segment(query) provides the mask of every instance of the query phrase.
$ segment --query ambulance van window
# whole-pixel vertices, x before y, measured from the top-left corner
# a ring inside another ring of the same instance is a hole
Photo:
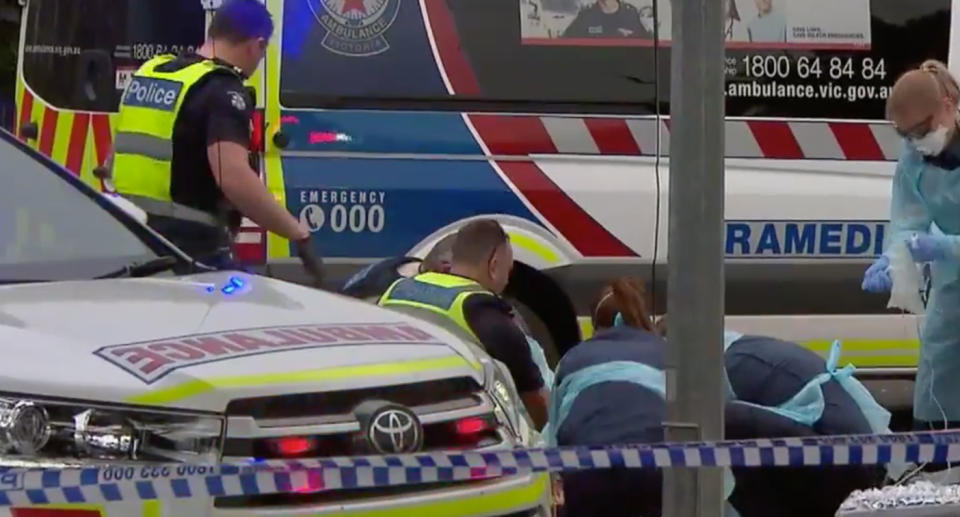
[[[947,61],[950,29],[950,0],[726,0],[726,115],[737,117],[814,118],[858,120],[883,120],[886,99],[893,84],[903,72],[931,58]],[[665,105],[670,99],[669,63],[669,0],[658,0],[662,24],[668,28],[660,33],[663,50],[660,54],[661,98]]]
[[[395,0],[355,0],[323,1],[284,0],[281,78],[281,103],[289,108],[348,107],[518,111],[529,112],[559,111],[633,113],[654,113],[656,78],[652,0],[602,0],[616,9],[616,16],[609,17],[599,13],[599,0],[426,0],[420,3]]]
[[[204,12],[199,0],[28,0],[22,58],[24,79],[29,88],[40,98],[58,108],[72,110],[97,111],[116,111],[120,94],[130,75],[138,66],[157,53],[172,52],[195,48],[202,43],[204,35]]]

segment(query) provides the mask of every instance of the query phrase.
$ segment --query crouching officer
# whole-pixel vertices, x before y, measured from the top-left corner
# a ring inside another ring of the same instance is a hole
[[[353,297],[376,301],[398,280],[405,278],[412,278],[425,273],[450,273],[452,266],[453,245],[457,237],[456,232],[439,240],[423,260],[413,257],[402,256],[388,258],[366,267],[351,277],[340,290],[341,294]],[[529,326],[518,311],[513,310],[514,322],[525,335],[532,358],[539,370],[546,389],[550,389],[553,382],[553,372],[548,363],[545,352],[539,342],[535,339]]]
[[[426,272],[411,278],[402,278],[394,282],[378,301],[379,305],[410,314],[438,325],[485,350],[490,356],[506,365],[527,411],[538,430],[546,423],[548,392],[538,366],[532,356],[530,344],[516,321],[512,307],[500,297],[508,283],[513,264],[513,255],[508,236],[496,220],[482,219],[465,224],[457,233],[452,243],[449,273]]]
[[[267,230],[295,242],[308,269],[317,263],[308,246],[310,231],[277,202],[251,166],[249,152],[251,114],[255,106],[243,83],[259,66],[274,28],[272,18],[262,3],[256,0],[228,0],[216,11],[208,31],[208,39],[196,53],[157,56],[143,64],[133,77],[122,97],[113,154],[111,175],[114,190],[148,212],[148,225],[193,257],[214,266],[229,267],[232,262],[231,243],[244,215]]]

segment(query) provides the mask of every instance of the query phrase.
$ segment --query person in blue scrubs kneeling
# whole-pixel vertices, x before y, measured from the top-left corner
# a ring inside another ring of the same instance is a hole
[[[638,281],[622,277],[603,290],[591,316],[597,335],[569,350],[557,367],[546,437],[551,446],[596,446],[662,442],[664,438],[665,402],[664,357],[667,344],[662,326],[655,326],[646,307],[644,291]],[[764,336],[748,336],[726,331],[724,346],[728,381],[725,411],[726,439],[880,433],[888,431],[889,415],[852,376],[852,368],[836,369],[839,348],[835,348],[828,361],[797,344]],[[883,466],[854,466],[850,467],[734,469],[726,476],[727,514],[743,517],[790,516],[832,516],[852,490],[877,486],[883,481]],[[563,474],[566,515],[661,516],[662,484],[660,469],[612,469]]]
[[[632,279],[618,279],[604,289],[593,313],[593,325],[598,331],[595,336],[569,350],[560,361],[555,374],[554,394],[551,399],[550,428],[545,431],[549,442],[559,446],[580,445],[584,446],[662,442],[664,438],[662,423],[665,417],[662,373],[665,343],[656,332],[646,308],[641,285]],[[651,469],[608,469],[582,472],[565,473],[563,477],[565,514],[570,517],[590,515],[660,517],[662,484],[660,471]],[[623,322],[614,327],[614,318]]]
[[[746,336],[727,331],[725,337],[725,364],[731,392],[725,414],[725,439],[743,439],[881,433],[888,432],[890,414],[874,402],[873,397],[851,376],[852,369],[836,370],[837,347],[827,361],[815,353],[797,344],[765,336]],[[784,516],[832,516],[852,491],[880,486],[885,476],[884,466],[817,466],[783,468],[733,468],[737,487],[728,500],[743,517],[773,515]]]

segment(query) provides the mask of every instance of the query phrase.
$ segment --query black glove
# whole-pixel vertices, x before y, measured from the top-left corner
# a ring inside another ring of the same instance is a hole
[[[312,276],[314,281],[313,286],[317,288],[322,288],[324,277],[324,267],[322,257],[315,253],[310,244],[310,238],[296,242],[297,254],[301,261],[306,271]]]

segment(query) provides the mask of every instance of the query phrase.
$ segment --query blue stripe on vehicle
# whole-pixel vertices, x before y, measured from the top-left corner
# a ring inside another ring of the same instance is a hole
[[[283,160],[288,209],[315,229],[312,242],[325,257],[384,257],[404,254],[419,242],[444,226],[479,214],[501,214],[517,216],[540,224],[537,219],[487,162],[476,161],[290,157]],[[350,223],[351,210],[355,218],[353,228]],[[382,213],[382,227],[376,219]]]
[[[453,154],[482,154],[481,149],[459,113],[417,112],[383,112],[339,110],[316,112],[300,111],[284,112],[282,131],[291,138],[286,151],[338,151],[396,153]]]

